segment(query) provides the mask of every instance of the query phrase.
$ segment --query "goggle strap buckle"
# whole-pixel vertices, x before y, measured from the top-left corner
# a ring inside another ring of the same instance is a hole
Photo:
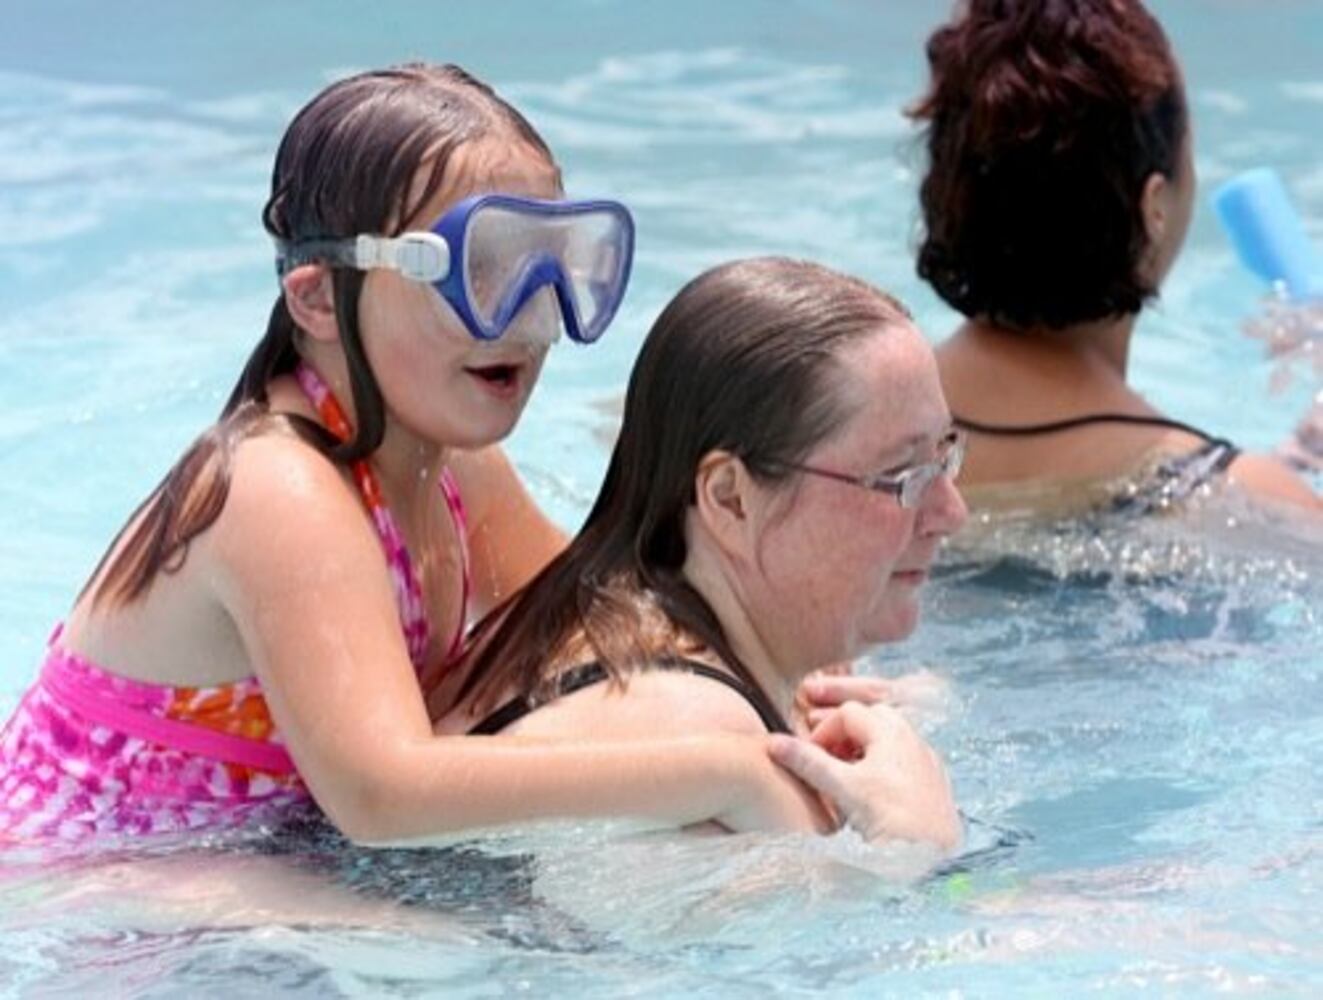
[[[354,243],[354,267],[361,269],[385,268],[396,271],[411,280],[427,283],[442,281],[450,272],[450,253],[448,245],[443,238],[433,232],[409,232],[397,237],[380,237],[364,234],[356,237]]]

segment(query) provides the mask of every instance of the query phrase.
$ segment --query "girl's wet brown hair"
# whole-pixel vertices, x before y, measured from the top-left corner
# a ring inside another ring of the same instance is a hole
[[[556,169],[551,151],[525,118],[487,85],[456,66],[412,64],[350,76],[325,88],[296,115],[282,139],[273,168],[270,197],[261,215],[270,236],[283,241],[400,232],[449,180],[447,169],[456,150],[466,143],[489,138],[524,144]],[[113,560],[106,562],[124,534],[116,537],[91,579],[97,600],[132,601],[146,592],[157,573],[177,571],[186,556],[189,542],[216,521],[227,498],[234,449],[244,437],[277,424],[292,430],[339,463],[348,463],[375,452],[385,432],[385,404],[363,349],[358,317],[364,273],[335,267],[331,277],[342,347],[346,356],[357,424],[354,438],[342,443],[310,420],[269,413],[266,387],[272,378],[296,368],[300,333],[281,295],[275,300],[265,334],[252,353],[216,424],[197,439],[130,519],[131,531]],[[415,183],[423,165],[431,167],[425,185]]]
[[[621,428],[601,490],[578,537],[522,592],[497,609],[478,627],[470,671],[456,701],[475,695],[475,705],[488,707],[507,690],[541,697],[554,692],[558,653],[580,638],[615,680],[655,659],[697,645],[709,648],[749,684],[757,685],[731,647],[713,610],[682,575],[687,554],[686,515],[695,502],[695,476],[703,457],[718,449],[740,458],[753,475],[770,484],[791,474],[779,463],[800,461],[850,416],[839,389],[840,353],[852,342],[909,320],[905,307],[870,285],[816,264],[782,258],[756,258],[715,267],[687,284],[663,310],[648,334],[630,376]],[[668,624],[670,648],[658,648],[657,615]]]
[[[1151,174],[1175,177],[1189,124],[1181,75],[1161,26],[1138,0],[969,0],[927,40],[931,86],[909,113],[925,125],[928,168],[919,192],[925,233],[918,254],[918,270],[943,299],[966,316],[984,318],[1009,329],[1052,328],[1137,312],[1157,291],[1142,269],[1148,244],[1140,197]]]

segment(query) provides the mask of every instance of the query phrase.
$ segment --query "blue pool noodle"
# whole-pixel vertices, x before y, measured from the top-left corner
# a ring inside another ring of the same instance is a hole
[[[1298,301],[1323,297],[1323,260],[1307,236],[1303,223],[1277,173],[1269,168],[1256,168],[1235,176],[1218,187],[1213,196],[1213,205],[1242,262],[1250,271],[1269,283],[1283,287],[1289,300]]]

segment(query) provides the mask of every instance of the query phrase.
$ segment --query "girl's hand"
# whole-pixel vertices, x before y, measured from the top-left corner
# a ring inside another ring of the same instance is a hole
[[[816,727],[810,739],[773,735],[768,746],[773,759],[834,802],[844,820],[868,841],[876,843],[896,839],[933,843],[946,851],[953,851],[961,840],[961,825],[947,776],[940,758],[896,709],[881,704],[870,707],[851,701],[834,710]]]

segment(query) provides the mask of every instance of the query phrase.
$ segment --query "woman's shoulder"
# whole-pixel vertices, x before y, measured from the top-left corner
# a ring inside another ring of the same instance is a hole
[[[732,688],[688,670],[670,668],[669,661],[658,660],[657,664],[632,671],[622,684],[611,683],[605,678],[542,704],[502,732],[531,736],[588,735],[601,739],[677,738],[707,733],[765,735],[768,730],[749,701]]]
[[[764,700],[722,665],[660,656],[656,661],[633,675],[629,683],[639,685],[639,694],[659,712],[668,713],[693,730],[700,728],[712,731],[764,735],[769,729],[759,704]]]
[[[1184,493],[1192,493],[1197,488],[1224,480],[1256,501],[1318,510],[1323,504],[1318,495],[1301,477],[1284,462],[1270,455],[1243,451],[1229,440],[1207,434],[1194,428],[1169,433],[1152,452],[1148,467],[1154,475],[1176,484],[1186,486]]]

